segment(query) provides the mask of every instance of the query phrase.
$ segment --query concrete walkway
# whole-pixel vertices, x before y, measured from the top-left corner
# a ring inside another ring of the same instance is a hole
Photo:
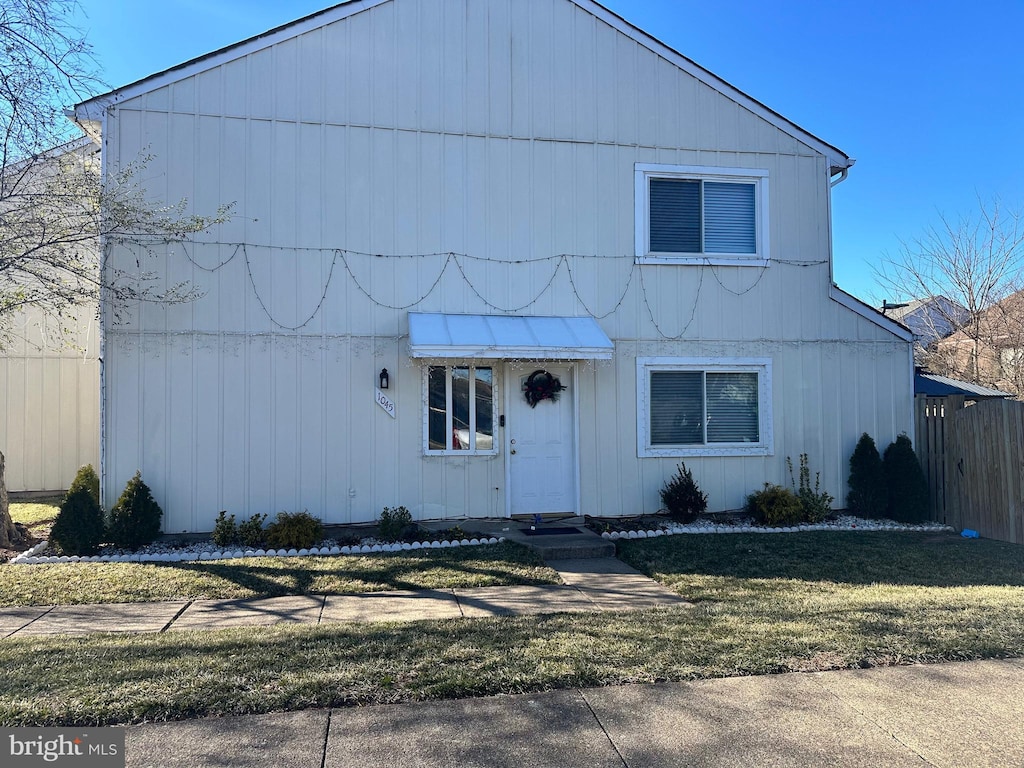
[[[330,595],[291,596],[240,600],[207,600],[6,608],[0,609],[0,637],[22,637],[31,635],[210,630],[244,626],[268,626],[278,624],[318,624],[332,622],[402,621],[536,614],[575,611],[619,611],[687,604],[682,598],[613,557],[588,560],[554,561],[547,563],[561,575],[564,585],[510,586]]]
[[[610,767],[745,766],[905,766],[953,768],[1024,766],[1024,660],[1008,660],[740,678],[669,684],[558,691],[539,694],[213,719],[129,727],[127,733],[128,767],[204,766],[318,768],[408,768],[452,766],[594,768]]]

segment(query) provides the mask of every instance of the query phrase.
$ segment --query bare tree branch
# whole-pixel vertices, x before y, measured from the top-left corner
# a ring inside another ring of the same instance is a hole
[[[1022,289],[1021,270],[1024,265],[1024,225],[1019,211],[1007,211],[998,199],[988,203],[979,199],[977,212],[955,218],[942,217],[918,239],[903,243],[898,255],[887,257],[876,271],[877,282],[896,300],[922,302],[914,308],[913,329],[918,340],[917,361],[933,372],[1008,391],[1018,396],[1024,394],[1024,368],[1019,351],[1024,353],[1024,299],[1017,294]]]

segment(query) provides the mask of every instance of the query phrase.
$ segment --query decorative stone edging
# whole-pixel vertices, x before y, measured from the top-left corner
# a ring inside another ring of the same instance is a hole
[[[49,545],[46,540],[10,560],[10,564],[33,564],[79,562],[193,562],[268,556],[289,557],[314,556],[326,556],[436,549],[504,543],[505,537],[467,539],[424,542],[323,547],[306,549],[255,549],[194,552],[177,552],[153,554],[129,554],[86,556],[38,556]]]
[[[781,527],[773,527],[749,525],[714,525],[706,523],[684,525],[675,523],[668,528],[622,532],[602,532],[602,538],[613,540],[653,538],[681,534],[713,534],[746,533],[771,534],[813,531],[867,531],[918,532],[955,532],[951,526],[934,523],[916,525],[902,524],[890,521],[871,521],[858,519],[854,522],[849,521]]]

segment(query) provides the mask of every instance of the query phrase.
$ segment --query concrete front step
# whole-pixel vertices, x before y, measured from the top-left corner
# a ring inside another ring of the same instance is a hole
[[[524,531],[530,529],[527,524],[513,525],[509,531],[504,534],[507,539],[520,544],[535,552],[545,561],[602,558],[615,557],[615,546],[613,542],[602,538],[582,525],[582,519],[578,524],[573,520],[565,520],[548,524],[543,523],[538,527],[539,535],[527,535]],[[542,531],[546,528],[577,527],[581,533],[569,534],[544,535]]]

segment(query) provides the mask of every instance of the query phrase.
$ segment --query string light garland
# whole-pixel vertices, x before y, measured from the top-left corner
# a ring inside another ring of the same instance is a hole
[[[688,319],[678,333],[670,335],[663,330],[656,317],[645,282],[643,266],[667,266],[649,262],[641,264],[632,253],[622,256],[563,253],[529,258],[507,259],[449,251],[417,254],[382,254],[349,249],[300,246],[278,246],[241,242],[182,240],[163,240],[163,245],[180,246],[185,258],[200,271],[213,274],[227,266],[242,253],[249,282],[258,304],[271,323],[279,329],[294,332],[306,327],[321,311],[328,295],[337,263],[341,261],[350,279],[357,290],[376,306],[397,311],[409,310],[427,300],[439,286],[450,266],[454,265],[461,278],[478,300],[491,310],[503,313],[514,313],[522,311],[537,303],[550,289],[564,266],[573,295],[587,314],[596,319],[603,319],[615,313],[625,302],[635,275],[639,273],[639,291],[651,322],[660,337],[672,341],[682,339],[694,321],[704,282],[705,271],[709,269],[721,289],[735,296],[742,296],[757,288],[767,271],[768,264],[757,267],[759,276],[748,286],[738,291],[726,286],[716,268],[726,265],[713,264],[707,259],[694,265],[699,271],[699,277]],[[257,286],[249,253],[249,248],[332,254],[327,278],[317,304],[304,321],[296,325],[288,325],[275,318],[261,295]],[[404,304],[392,304],[377,298],[360,282],[349,260],[352,256],[375,259],[390,260],[426,259],[432,257],[444,257],[438,273],[427,290],[414,300]],[[470,261],[515,265],[555,262],[550,276],[544,285],[529,301],[513,307],[501,306],[488,299],[468,276],[464,262]],[[631,267],[621,294],[610,309],[600,314],[593,311],[580,293],[571,261],[596,260],[608,262],[629,260]],[[202,264],[189,251],[187,245],[195,252],[198,247],[232,247],[231,256],[212,267]],[[772,259],[770,263],[805,268],[828,264],[828,260],[802,260]],[[134,245],[138,243],[125,239],[113,239],[107,244]]]
[[[668,335],[662,330],[655,317],[653,309],[650,303],[647,290],[644,282],[643,271],[640,272],[640,282],[642,298],[648,312],[651,321],[659,335],[664,339],[669,340],[677,340],[682,338],[692,323],[696,315],[696,309],[699,302],[701,290],[703,285],[705,268],[702,264],[700,268],[700,276],[694,296],[694,302],[688,319],[679,333],[675,335]]]

